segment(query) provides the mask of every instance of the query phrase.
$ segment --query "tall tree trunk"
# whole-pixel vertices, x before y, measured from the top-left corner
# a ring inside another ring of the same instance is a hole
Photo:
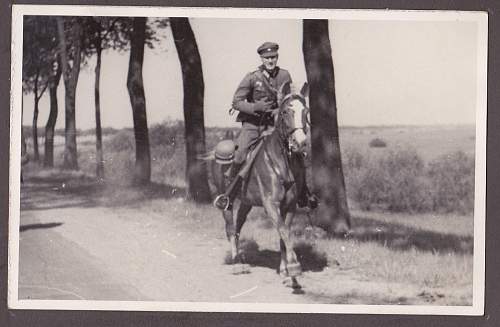
[[[44,167],[54,167],[54,136],[55,126],[57,118],[58,112],[58,107],[57,90],[60,80],[62,70],[60,60],[58,60],[57,65],[57,69],[55,73],[50,78],[49,85],[50,107],[50,111],[47,123],[45,129],[45,137],[44,160]]]
[[[99,37],[96,43],[97,61],[95,71],[95,105],[96,133],[96,176],[100,179],[104,179],[104,165],[102,145],[102,130],[101,126],[100,105],[100,81],[101,61],[102,51],[101,40]],[[101,33],[99,30],[99,34]]]
[[[24,115],[24,91],[23,89],[21,100],[22,104],[21,105],[21,163],[20,182],[23,183],[24,181],[22,166],[29,162],[29,157],[27,151],[27,146],[24,133],[23,119]]]
[[[37,123],[39,111],[39,107],[38,86],[38,73],[35,79],[34,92],[34,109],[33,114],[32,129],[33,149],[34,153],[33,160],[36,162],[40,161],[39,160],[38,135],[37,134]]]
[[[25,138],[23,123],[23,115],[24,109],[23,111],[24,101],[24,95],[22,98],[21,117],[21,166],[29,162],[29,157],[27,151],[27,146]],[[23,181],[22,168],[21,169],[21,182]]]
[[[186,166],[186,176],[188,183],[188,194],[197,202],[207,202],[211,201],[211,197],[208,182],[207,166],[204,161],[197,160],[197,156],[205,152],[205,142],[204,113],[203,109],[204,103],[204,85],[201,60],[194,34],[190,25],[188,18],[171,18],[170,21],[175,44],[181,65],[183,79],[185,132],[187,161]]]
[[[310,86],[310,101],[312,134],[311,138],[312,150],[312,167],[315,192],[319,194],[321,201],[321,205],[318,212],[319,225],[328,229],[335,234],[344,234],[350,229],[350,215],[347,203],[345,184],[341,160],[338,127],[333,64],[329,37],[328,20],[318,19],[316,20],[303,20],[303,52],[308,82]]]
[[[81,27],[79,22],[72,22],[71,30],[72,34],[72,38],[73,62],[71,68],[69,64],[69,57],[67,51],[67,45],[64,27],[64,21],[62,17],[57,17],[57,23],[58,33],[61,51],[61,61],[65,87],[65,141],[64,162],[63,167],[66,169],[78,170],[77,154],[76,131],[75,105],[76,91],[80,69],[81,59]]]
[[[141,184],[149,183],[151,175],[150,154],[148,129],[146,111],[145,93],[144,92],[142,72],[144,55],[146,21],[146,17],[137,17],[133,19],[133,30],[131,36],[131,43],[129,67],[127,79],[127,85],[133,113],[134,130],[136,146],[136,158],[134,176],[134,184]]]

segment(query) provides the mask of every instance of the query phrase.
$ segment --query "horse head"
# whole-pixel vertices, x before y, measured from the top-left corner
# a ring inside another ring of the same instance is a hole
[[[305,82],[300,92],[296,92],[290,82],[287,82],[280,86],[278,93],[278,112],[276,116],[276,123],[275,125],[280,132],[282,139],[287,140],[291,151],[296,152],[302,151],[306,143],[310,123],[309,116],[309,110],[306,99],[308,95],[308,86]]]

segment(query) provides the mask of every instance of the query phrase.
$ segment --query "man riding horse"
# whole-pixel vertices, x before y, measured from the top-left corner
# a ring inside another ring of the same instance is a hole
[[[262,65],[256,70],[247,74],[238,86],[233,99],[233,109],[238,111],[237,121],[242,122],[242,128],[236,143],[236,149],[233,164],[230,171],[230,178],[232,182],[226,192],[216,197],[213,205],[222,210],[226,210],[231,207],[234,200],[249,169],[241,169],[252,164],[245,161],[250,148],[258,142],[260,136],[274,125],[274,118],[271,112],[278,107],[277,95],[279,87],[292,81],[288,71],[277,66],[279,45],[275,43],[266,42],[256,49],[262,61]],[[299,192],[298,206],[303,207],[308,206],[314,209],[317,205],[317,199],[309,191],[305,181],[305,173],[301,172],[297,174],[294,173],[297,183],[302,186]],[[296,159],[297,165],[301,169],[305,168],[303,156],[299,154]]]

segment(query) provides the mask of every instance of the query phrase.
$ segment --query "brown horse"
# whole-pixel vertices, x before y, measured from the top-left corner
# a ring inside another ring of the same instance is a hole
[[[281,259],[279,269],[280,275],[293,283],[293,288],[300,288],[295,276],[300,275],[302,270],[293,247],[290,232],[292,222],[296,209],[298,191],[300,187],[295,181],[299,182],[300,178],[295,178],[291,168],[294,164],[293,153],[302,151],[306,141],[308,128],[308,110],[305,99],[307,83],[299,93],[292,92],[288,83],[281,87],[278,93],[278,108],[274,111],[275,127],[270,131],[263,132],[262,144],[257,146],[255,156],[243,186],[238,195],[240,203],[237,208],[236,221],[233,216],[233,207],[223,211],[227,237],[230,243],[232,264],[242,264],[239,248],[239,235],[248,214],[253,206],[259,206],[264,208],[267,215],[272,221],[277,230],[280,240]],[[227,184],[225,180],[225,173],[229,165],[215,164],[213,174],[219,193],[223,193]]]

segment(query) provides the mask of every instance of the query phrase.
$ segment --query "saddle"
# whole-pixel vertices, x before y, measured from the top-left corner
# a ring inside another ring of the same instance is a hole
[[[273,132],[271,130],[261,133],[263,134],[251,144],[247,152],[246,160],[242,164],[237,174],[243,182],[239,188],[243,195],[248,187],[249,178],[250,174],[249,173],[258,154],[263,147],[265,138]],[[229,165],[233,163],[234,159],[234,153],[237,147],[232,140],[223,140],[218,143],[215,149],[215,155],[216,161],[220,164]],[[275,171],[281,178],[283,184],[287,190],[295,183],[295,180],[292,172],[288,170],[289,173],[284,175],[279,173],[279,172],[276,168]],[[234,177],[236,174],[233,175],[231,171],[235,167],[232,167],[226,171],[225,178],[230,179],[232,174]]]

